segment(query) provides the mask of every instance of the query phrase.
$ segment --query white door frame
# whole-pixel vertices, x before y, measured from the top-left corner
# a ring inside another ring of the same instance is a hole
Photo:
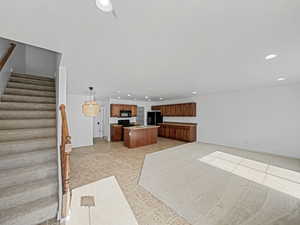
[[[104,135],[104,106],[101,106],[101,109],[99,113],[95,118],[94,116],[94,122],[93,137],[96,138],[102,138]]]

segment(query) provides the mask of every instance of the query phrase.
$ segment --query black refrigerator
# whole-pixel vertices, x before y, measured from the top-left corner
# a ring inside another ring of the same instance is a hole
[[[147,112],[147,125],[157,125],[159,123],[163,123],[163,115],[162,117],[161,112]]]

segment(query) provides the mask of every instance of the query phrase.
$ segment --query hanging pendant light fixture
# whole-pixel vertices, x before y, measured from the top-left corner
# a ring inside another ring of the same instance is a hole
[[[89,87],[90,93],[90,100],[85,102],[82,106],[82,111],[85,116],[91,117],[95,117],[100,111],[100,105],[95,101],[95,97],[93,93],[93,87]]]

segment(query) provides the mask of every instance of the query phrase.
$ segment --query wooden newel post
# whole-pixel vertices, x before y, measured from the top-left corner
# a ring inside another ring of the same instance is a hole
[[[71,139],[69,135],[69,131],[68,126],[66,113],[65,109],[65,105],[62,104],[60,107],[62,123],[61,146],[60,144],[61,156],[61,167],[63,195],[62,216],[63,218],[68,216],[69,214],[71,198],[70,176],[70,154],[72,150]]]

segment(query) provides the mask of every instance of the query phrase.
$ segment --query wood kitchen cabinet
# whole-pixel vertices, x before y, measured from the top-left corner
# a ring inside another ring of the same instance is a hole
[[[152,106],[152,110],[161,110],[161,106]]]
[[[119,104],[111,104],[111,117],[120,117],[120,111],[124,110],[129,111],[133,112],[132,113],[132,117],[136,117],[137,115],[137,105],[133,105]]]
[[[119,104],[111,104],[111,117],[120,117],[120,112],[121,108]]]
[[[131,105],[131,107],[132,117],[136,117],[137,115],[137,105]]]
[[[159,136],[169,138],[185,141],[189,142],[193,142],[196,141],[197,133],[196,135],[197,129],[197,124],[187,123],[174,123],[168,122],[159,124],[160,128],[159,126],[158,134]]]
[[[129,148],[134,148],[143,146],[157,143],[158,130],[158,126],[149,126],[145,127],[125,127],[124,130],[124,145]]]
[[[152,106],[151,109],[154,110],[160,110],[162,115],[165,116],[184,116],[195,117],[196,115],[196,103],[192,102],[193,103],[188,103],[176,104],[166,105]]]
[[[123,126],[121,125],[114,124],[112,125],[111,126],[111,141],[122,141],[123,137]]]

